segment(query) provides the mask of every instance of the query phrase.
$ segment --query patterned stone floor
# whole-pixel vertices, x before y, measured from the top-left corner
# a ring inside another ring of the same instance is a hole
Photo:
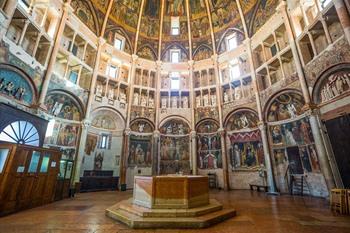
[[[135,230],[129,229],[125,226],[106,217],[104,212],[106,208],[117,202],[131,197],[132,193],[130,192],[103,192],[79,194],[73,199],[65,200],[41,207],[25,211],[5,217],[0,218],[0,232],[3,233],[54,233],[58,232],[71,233],[122,233],[141,232],[164,233],[188,233],[192,232],[209,233],[239,233],[243,232],[250,233],[309,233],[313,232],[324,233],[350,233],[350,217],[340,216],[334,214],[329,211],[328,202],[323,199],[304,197],[300,197],[282,196],[276,197],[248,191],[233,191],[227,192],[219,191],[211,192],[211,198],[215,198],[225,205],[234,207],[237,210],[238,216],[222,223],[207,229],[195,230],[163,230],[165,229]]]

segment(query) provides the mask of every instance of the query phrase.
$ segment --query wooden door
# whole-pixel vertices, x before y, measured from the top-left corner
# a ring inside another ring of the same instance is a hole
[[[37,195],[34,190],[36,190],[38,182],[39,176],[38,177],[38,172],[41,156],[41,152],[34,150],[28,150],[27,162],[26,163],[24,176],[22,177],[21,184],[17,198],[17,210],[27,209],[28,208],[33,207],[32,204],[33,197],[36,196],[41,195],[39,194]]]
[[[48,178],[48,170],[51,154],[47,152],[43,152],[41,153],[40,154],[40,159],[37,170],[37,173],[35,177],[35,182],[32,189],[31,199],[31,207],[40,206],[43,202],[43,200],[45,189],[49,188],[46,185]]]
[[[61,156],[59,153],[51,153],[50,156],[50,161],[48,167],[47,177],[45,185],[45,187],[43,195],[43,204],[51,203],[54,199],[56,186],[56,183],[59,171],[59,163]]]
[[[343,183],[345,188],[350,188],[350,115],[346,115],[330,120],[326,121],[325,123],[332,146],[334,154]]]
[[[25,168],[27,165],[28,150],[21,149],[14,145],[11,155],[10,160],[7,165],[6,169],[6,173],[2,183],[2,188],[1,190],[2,194],[1,213],[2,215],[16,211],[17,207],[17,202],[20,191],[24,189],[21,184],[22,179],[24,176]]]

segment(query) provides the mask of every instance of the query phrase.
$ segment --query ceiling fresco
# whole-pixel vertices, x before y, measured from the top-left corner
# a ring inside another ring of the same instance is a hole
[[[142,0],[114,0],[108,19],[106,31],[104,35],[108,42],[113,43],[113,39],[117,33],[126,38],[125,51],[129,53],[135,53],[141,57],[152,60],[157,60],[160,54],[162,60],[166,60],[169,56],[166,52],[171,48],[176,48],[182,51],[183,60],[190,59],[190,53],[195,61],[208,58],[214,53],[215,48],[219,54],[226,50],[221,44],[222,38],[234,31],[239,33],[243,40],[245,36],[243,24],[245,21],[248,31],[248,36],[252,36],[273,14],[278,4],[279,0],[164,0],[145,0],[142,7]],[[72,4],[75,14],[95,33],[99,35],[107,10],[109,4],[109,0],[73,0]],[[180,27],[180,31],[179,35],[171,35],[171,17],[179,17]],[[240,18],[239,9],[239,1],[244,15],[244,20]],[[139,35],[137,43],[136,41],[136,33],[139,27]],[[162,41],[160,51],[159,48],[159,41],[160,37]],[[190,30],[192,46],[190,44],[189,32]],[[213,41],[212,35],[214,36],[215,44],[213,46]],[[161,18],[163,18],[163,22],[161,25]]]

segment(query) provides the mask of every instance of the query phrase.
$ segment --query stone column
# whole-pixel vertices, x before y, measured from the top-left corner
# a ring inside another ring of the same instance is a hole
[[[192,161],[192,173],[193,175],[197,175],[198,173],[197,156],[197,136],[196,131],[192,130],[190,134],[191,149]]]
[[[129,145],[131,130],[130,128],[126,128],[124,132],[123,147],[123,152],[121,156],[120,165],[120,177],[119,182],[121,192],[122,191],[126,191],[126,177],[127,163],[129,152]]]
[[[13,17],[15,11],[17,7],[18,1],[16,0],[7,0],[6,4],[5,5],[3,10],[5,14],[5,18],[2,19],[2,22],[0,22],[0,41],[6,33],[7,30]]]
[[[83,120],[81,126],[81,131],[79,145],[77,150],[75,162],[75,166],[74,175],[73,184],[79,183],[80,181],[80,175],[82,163],[83,158],[85,153],[85,149],[88,132],[88,130],[91,124],[91,122],[87,120]]]
[[[334,178],[330,164],[330,160],[327,154],[326,147],[325,149],[324,142],[321,135],[322,134],[322,130],[320,128],[320,122],[319,117],[317,113],[317,110],[312,110],[312,108],[309,112],[309,119],[313,137],[315,142],[316,148],[318,155],[319,162],[322,173],[324,175],[328,189],[329,190],[330,190],[336,187]]]
[[[224,128],[220,128],[218,132],[220,135],[221,148],[222,156],[223,175],[224,189],[225,191],[229,190],[230,185],[229,184],[229,179],[228,164],[228,160],[226,150],[226,132]]]
[[[159,152],[160,136],[160,132],[157,130],[156,129],[153,133],[153,147],[152,164],[152,175],[154,176],[159,174],[159,168],[158,164],[160,163],[159,158],[160,150]]]
[[[44,103],[45,99],[49,86],[49,85],[56,61],[57,55],[59,51],[60,45],[60,43],[64,30],[68,15],[73,11],[70,5],[71,0],[69,0],[64,4],[62,16],[59,24],[54,43],[53,47],[47,67],[42,86],[38,103],[38,106],[43,108],[45,109]]]
[[[282,13],[287,33],[289,42],[294,59],[297,73],[299,78],[302,91],[306,102],[308,103],[312,100],[310,100],[310,95],[308,90],[308,86],[306,82],[304,73],[301,60],[298,52],[296,43],[292,29],[292,28],[287,10],[287,5],[286,1],[282,1],[277,8],[277,11],[279,11]]]
[[[275,183],[274,176],[272,168],[271,156],[270,154],[267,130],[267,127],[265,123],[264,122],[260,122],[259,125],[259,129],[261,133],[261,135],[263,146],[265,163],[267,174],[267,181],[269,188],[269,192],[271,193],[275,193],[277,192]]]
[[[347,10],[347,8],[344,2],[344,0],[333,0],[334,5],[336,9],[339,19],[344,31],[345,37],[350,44],[350,20],[349,13]]]

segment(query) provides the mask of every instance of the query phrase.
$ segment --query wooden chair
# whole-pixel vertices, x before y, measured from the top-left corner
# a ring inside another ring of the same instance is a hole
[[[331,210],[340,214],[347,214],[348,205],[347,202],[347,190],[343,189],[332,189],[331,192],[331,196],[330,200]]]
[[[347,207],[348,214],[350,214],[350,189],[348,189],[346,194],[347,198],[348,209]]]

